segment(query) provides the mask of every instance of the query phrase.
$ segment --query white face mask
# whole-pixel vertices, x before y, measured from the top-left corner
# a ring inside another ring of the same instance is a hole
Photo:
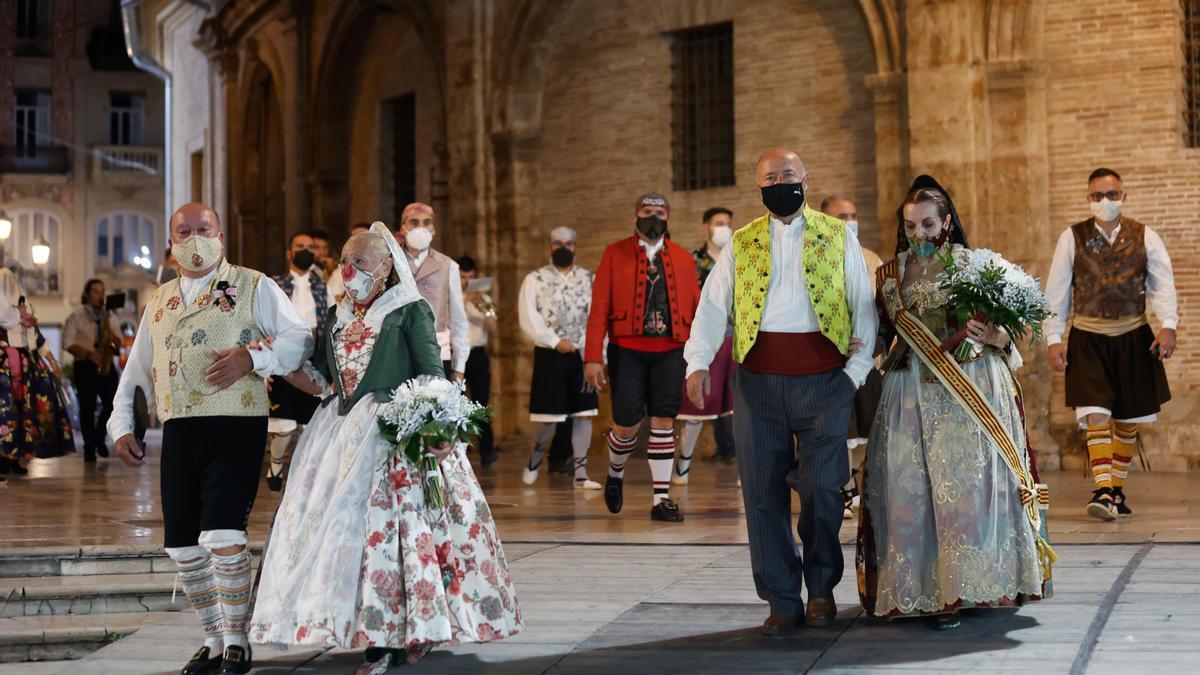
[[[1123,205],[1123,201],[1112,201],[1105,197],[1101,202],[1089,202],[1092,213],[1096,219],[1106,222],[1111,222],[1117,219]]]
[[[423,251],[429,248],[432,241],[433,235],[428,228],[421,227],[414,227],[406,234],[405,241],[408,246],[418,251]]]
[[[712,228],[711,239],[712,243],[719,248],[724,248],[732,240],[733,232],[730,226],[720,225]]]
[[[379,281],[374,275],[384,264],[382,261],[376,268],[369,273],[357,268],[353,268],[353,274],[351,278],[347,280],[343,274],[344,285],[347,293],[354,300],[360,303],[364,303],[372,297],[375,288]]]
[[[857,237],[859,229],[859,223],[855,220],[846,220],[846,226],[851,230],[849,231],[853,232]]]

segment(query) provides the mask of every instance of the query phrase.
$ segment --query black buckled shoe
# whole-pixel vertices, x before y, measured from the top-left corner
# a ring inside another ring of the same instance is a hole
[[[1091,499],[1086,506],[1086,511],[1088,515],[1094,518],[1105,521],[1114,521],[1117,517],[1117,511],[1113,499],[1113,492],[1111,488],[1106,487],[1095,490]]]
[[[614,477],[609,475],[606,480],[604,491],[604,499],[607,507],[610,513],[616,514],[621,511],[623,504],[623,479]]]
[[[658,504],[654,505],[651,511],[651,519],[656,521],[673,522],[683,522],[684,518],[676,504],[668,498],[664,498]]]
[[[207,646],[202,646],[195,653],[181,671],[181,675],[211,675],[219,672],[222,664],[222,655],[211,656],[211,649]]]
[[[1115,487],[1112,492],[1114,507],[1118,518],[1127,518],[1132,516],[1132,511],[1126,504],[1126,497],[1122,487]]]
[[[243,647],[236,645],[231,645],[226,647],[223,657],[222,669],[220,671],[220,675],[242,675],[249,672],[253,667],[252,650],[249,646]]]
[[[103,441],[96,445],[95,450],[96,454],[100,457],[104,458],[108,458],[110,455],[109,450],[107,447],[106,443]]]

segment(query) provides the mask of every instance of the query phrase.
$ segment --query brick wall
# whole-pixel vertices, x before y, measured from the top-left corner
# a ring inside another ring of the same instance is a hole
[[[1145,434],[1146,449],[1156,470],[1181,470],[1200,466],[1200,456],[1192,441],[1200,431],[1200,422],[1195,415],[1200,387],[1200,345],[1188,323],[1200,304],[1200,230],[1196,229],[1200,208],[1200,150],[1187,148],[1183,140],[1180,5],[1177,0],[1115,0],[1099,3],[1053,0],[1047,6],[1045,43],[1049,74],[1048,121],[1052,228],[1057,232],[1090,215],[1085,199],[1087,174],[1098,166],[1109,166],[1123,175],[1129,196],[1123,213],[1159,231],[1171,255],[1180,296],[1180,350],[1166,367],[1174,395],[1158,425]],[[1083,458],[1076,432],[1069,431],[1074,417],[1063,405],[1061,382],[1057,383],[1053,417],[1060,441],[1072,444],[1074,457]]]
[[[736,223],[745,223],[764,212],[754,181],[754,165],[761,151],[779,144],[797,149],[811,173],[810,188],[814,204],[830,191],[856,196],[868,242],[875,240],[875,181],[872,103],[861,81],[874,67],[865,25],[855,4],[837,1],[776,3],[755,0],[739,3],[662,0],[649,12],[640,1],[577,3],[554,29],[558,40],[547,67],[537,202],[540,221],[529,226],[544,232],[564,223],[581,232],[580,262],[594,269],[605,244],[633,233],[633,202],[642,191],[659,190],[671,198],[673,238],[690,248],[702,242],[701,213],[719,204],[733,209]],[[683,192],[671,191],[670,53],[661,32],[732,19],[734,28],[736,147],[736,186]]]

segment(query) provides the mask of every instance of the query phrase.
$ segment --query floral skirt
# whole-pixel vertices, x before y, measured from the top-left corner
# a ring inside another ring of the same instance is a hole
[[[249,629],[251,641],[262,644],[301,645],[355,649],[370,647],[407,648],[422,644],[485,642],[515,635],[523,625],[506,559],[489,508],[461,444],[440,465],[446,491],[444,509],[428,508],[421,480],[407,458],[391,459],[389,444],[380,437],[376,421],[379,405],[371,396],[360,400],[346,416],[337,416],[337,406],[329,403],[318,411],[302,436],[291,464],[287,489],[278,511],[265,554],[253,617]]]
[[[70,395],[60,377],[56,376],[44,359],[24,349],[7,347],[0,350],[0,455],[7,459],[18,460],[28,457],[49,458],[72,454],[75,450],[72,424],[68,412]]]

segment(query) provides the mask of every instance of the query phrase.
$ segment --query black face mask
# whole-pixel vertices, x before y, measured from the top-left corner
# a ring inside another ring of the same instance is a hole
[[[656,216],[650,216],[646,217],[639,217],[636,221],[636,226],[639,232],[649,240],[657,240],[661,238],[666,234],[668,227],[668,222]]]
[[[799,211],[805,202],[804,188],[802,183],[786,184],[780,183],[761,188],[762,201],[771,213],[779,217],[787,217]]]
[[[564,247],[554,248],[551,254],[551,260],[554,265],[559,268],[566,268],[573,265],[575,257],[575,253]]]
[[[295,267],[301,270],[308,270],[315,263],[315,254],[308,250],[304,249],[292,253],[292,262]]]

